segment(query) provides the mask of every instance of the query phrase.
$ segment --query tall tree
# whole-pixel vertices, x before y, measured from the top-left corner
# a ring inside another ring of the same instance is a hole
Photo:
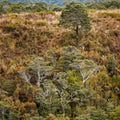
[[[72,2],[70,4],[66,5],[65,9],[63,10],[61,15],[60,24],[67,28],[69,28],[75,31],[76,33],[76,45],[78,45],[79,40],[79,36],[82,34],[79,34],[83,32],[85,33],[89,31],[91,27],[90,26],[90,21],[88,15],[88,14],[84,5],[80,3]]]

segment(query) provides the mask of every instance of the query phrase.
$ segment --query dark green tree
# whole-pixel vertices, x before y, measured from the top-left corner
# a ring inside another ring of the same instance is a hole
[[[0,101],[0,120],[19,120],[19,114],[16,110],[15,107],[11,106],[9,103],[2,101]]]
[[[8,9],[8,12],[13,13],[19,13],[24,11],[23,5],[24,6],[22,3],[14,3],[10,4],[10,5]]]
[[[115,73],[115,69],[116,65],[114,56],[110,54],[108,57],[107,65],[107,69],[110,76],[113,76]]]
[[[31,8],[33,12],[37,12],[46,11],[48,6],[47,5],[46,3],[42,2],[38,2],[34,3],[31,7]]]
[[[88,14],[84,5],[80,3],[72,2],[70,4],[66,5],[65,9],[62,11],[60,22],[60,25],[62,25],[67,28],[69,28],[75,31],[76,33],[76,45],[78,45],[79,40],[80,36],[79,38],[80,35],[82,38],[81,34],[82,36],[82,33],[87,33],[90,29],[91,28],[90,25],[90,21],[88,15]]]
[[[10,3],[6,0],[2,1],[0,1],[0,13],[7,13],[8,8],[9,8]]]

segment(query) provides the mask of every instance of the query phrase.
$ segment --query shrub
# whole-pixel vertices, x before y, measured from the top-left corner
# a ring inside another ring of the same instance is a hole
[[[34,23],[38,26],[46,26],[47,24],[47,22],[45,21],[41,21]]]
[[[115,12],[109,13],[110,12],[105,12],[98,15],[103,17],[105,17],[103,18],[109,17],[113,18],[119,21],[120,21],[120,14],[118,13],[113,13]]]
[[[16,88],[14,83],[13,80],[6,80],[3,84],[2,88],[4,88],[2,89],[8,92],[8,95],[11,95],[9,96],[13,95],[13,91],[14,92]]]
[[[119,9],[120,7],[120,1],[118,0],[105,0],[107,1],[104,1],[100,2],[102,1],[98,2],[92,2],[94,3],[88,2],[86,4],[86,6],[91,9]]]
[[[63,35],[62,40],[60,42],[61,45],[74,45],[75,39],[76,39],[76,35],[75,32],[70,31],[66,31],[61,35]]]
[[[14,24],[10,23],[6,25],[5,26],[3,29],[4,31],[9,32],[17,30],[21,29],[19,28],[21,27],[17,24]]]

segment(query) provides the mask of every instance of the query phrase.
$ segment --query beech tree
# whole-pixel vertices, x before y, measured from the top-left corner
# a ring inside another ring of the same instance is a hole
[[[75,59],[71,65],[70,63],[70,66],[80,71],[81,76],[83,81],[83,84],[89,79],[95,75],[96,75],[96,74],[99,70],[100,69],[98,65],[97,65],[91,60],[86,60],[88,59],[84,60],[80,60],[76,59],[76,61]]]
[[[70,4],[66,5],[65,9],[62,11],[60,22],[60,25],[62,25],[67,28],[69,28],[75,31],[76,33],[76,45],[78,44],[79,38],[79,37],[83,31],[85,33],[89,31],[91,27],[90,26],[90,21],[88,15],[88,14],[84,5],[80,3],[72,2]]]

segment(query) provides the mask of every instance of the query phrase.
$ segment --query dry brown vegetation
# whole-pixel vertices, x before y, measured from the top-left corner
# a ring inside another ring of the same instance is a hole
[[[0,15],[0,88],[2,84],[5,88],[2,89],[8,89],[7,93],[4,91],[2,91],[2,95],[0,97],[2,100],[17,108],[17,110],[21,112],[22,116],[24,112],[28,113],[35,114],[39,111],[36,110],[36,106],[32,99],[31,94],[25,92],[26,89],[33,89],[33,94],[37,94],[37,91],[35,91],[36,86],[28,86],[25,84],[20,88],[21,79],[19,79],[17,75],[20,70],[26,69],[26,66],[37,56],[42,56],[46,59],[49,53],[55,51],[58,56],[61,52],[63,46],[73,45],[74,47],[76,37],[74,32],[68,29],[63,28],[59,25],[59,21],[60,13],[46,12],[42,12],[40,13],[31,13],[9,14],[4,14]],[[108,57],[110,54],[115,56],[116,72],[117,75],[120,75],[120,18],[119,20],[120,14],[120,10],[115,10],[111,11],[104,10],[106,11],[89,11],[89,15],[91,19],[92,28],[90,32],[86,35],[85,35],[79,40],[79,44],[77,48],[78,48],[83,59],[88,59],[92,60],[99,65],[106,66],[108,61]],[[95,76],[90,84],[95,87],[98,94],[102,88],[109,92],[109,88],[111,91],[111,84],[106,84],[105,87],[102,78],[96,80]],[[114,95],[118,93],[119,89],[118,87],[115,87],[117,83],[112,86],[116,88],[115,94],[112,94],[112,99],[118,102],[115,104],[119,104],[119,95]],[[95,86],[97,82],[101,85],[100,88]],[[6,97],[8,93],[10,94],[14,94],[14,96]],[[108,77],[106,70],[102,70],[106,73],[107,79]],[[19,93],[19,99],[15,100],[18,96]],[[100,73],[97,77],[102,76]],[[13,79],[15,81],[9,81]],[[108,93],[105,93],[107,97]],[[11,85],[10,88],[7,86]],[[28,102],[24,102],[24,100],[27,101]],[[0,91],[1,93],[1,88]]]
[[[25,62],[29,60],[25,58],[30,58],[36,55],[46,55],[45,53],[49,50],[54,48],[56,49],[60,49],[60,46],[71,44],[69,45],[74,45],[74,41],[75,37],[74,33],[68,30],[66,30],[58,26],[59,22],[59,17],[60,13],[44,12],[40,12],[42,13],[32,13],[10,14],[4,14],[0,16],[0,46],[1,64],[1,68],[5,72],[9,73],[9,69],[13,69],[12,65],[14,64],[18,65],[23,64],[23,60]],[[111,54],[113,53],[116,57],[118,68],[117,68],[119,71],[120,67],[120,34],[120,22],[117,18],[120,16],[120,10],[111,10],[113,11],[107,10],[109,11],[95,11],[89,12],[90,17],[92,22],[92,28],[91,32],[80,41],[81,46],[80,48],[83,52],[82,51],[83,56],[85,54],[89,59],[89,57],[96,60],[100,64],[104,63],[108,53]],[[83,46],[85,49],[83,50]]]
[[[60,29],[57,24],[58,24],[57,15],[54,13],[45,13],[41,12],[43,13],[35,13],[37,14],[31,13],[11,14],[9,14],[1,15],[0,26],[0,34],[1,32],[0,40],[0,44],[1,66],[5,72],[6,71],[10,70],[7,68],[9,67],[14,63],[21,64],[21,61],[25,60],[26,62],[26,58],[28,58],[34,55],[41,55],[46,53],[44,52],[52,47],[56,47],[59,46],[58,42],[61,38],[62,32],[65,30]]]
[[[114,54],[116,58],[118,67],[119,70],[120,68],[120,60],[119,62],[120,56],[120,20],[117,18],[120,18],[120,10],[105,10],[107,11],[101,10],[103,11],[97,11],[93,13],[90,13],[90,18],[91,16],[93,28],[91,32],[91,35],[89,36],[91,40],[92,43],[93,41],[97,43],[96,45],[95,43],[93,44],[97,47],[95,48],[99,48],[100,51],[99,52],[101,51],[101,58],[107,56],[107,54]],[[92,48],[93,50],[93,47]]]

